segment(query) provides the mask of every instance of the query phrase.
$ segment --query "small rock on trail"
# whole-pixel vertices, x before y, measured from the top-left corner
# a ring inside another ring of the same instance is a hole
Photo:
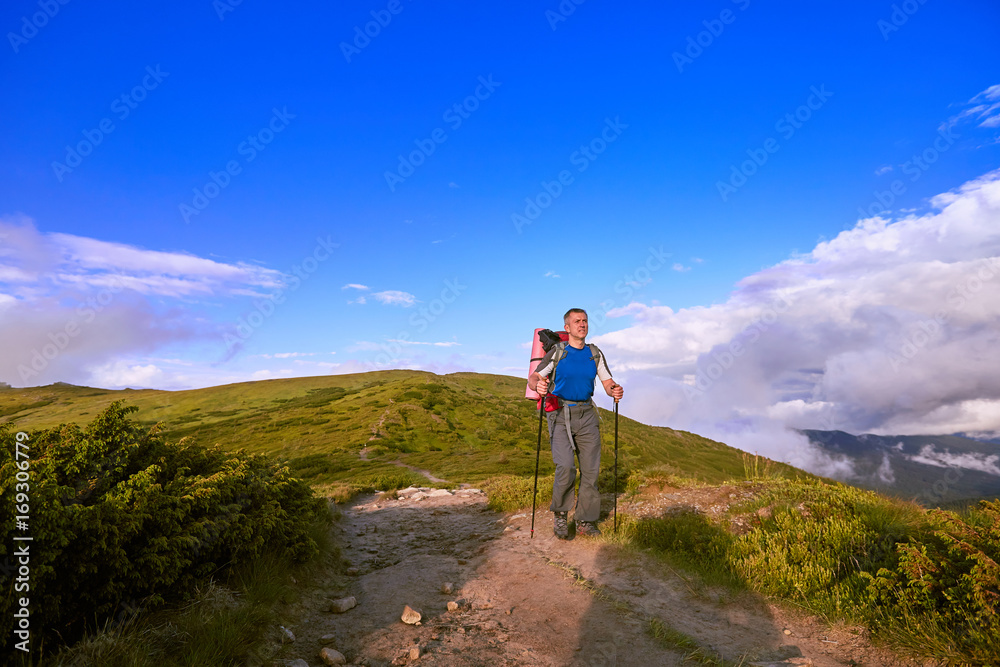
[[[402,622],[412,625],[420,623],[422,615],[419,611],[415,610],[408,605],[405,605],[401,617]]]
[[[323,660],[324,664],[331,666],[336,665],[343,665],[347,664],[346,657],[337,650],[325,647],[320,652],[319,657]]]
[[[357,606],[357,600],[354,596],[347,597],[330,601],[329,607],[329,611],[335,613],[344,613]]]

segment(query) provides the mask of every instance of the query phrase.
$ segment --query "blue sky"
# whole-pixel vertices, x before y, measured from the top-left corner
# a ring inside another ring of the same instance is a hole
[[[995,105],[1000,85],[1000,7],[991,2],[766,3],[750,0],[623,6],[599,2],[428,3],[410,0],[283,5],[264,1],[94,4],[14,1],[0,9],[3,142],[0,146],[0,329],[6,337],[0,379],[20,387],[59,381],[106,386],[193,387],[250,379],[398,367],[522,374],[530,332],[537,326],[557,327],[566,307],[588,308],[595,337],[627,376],[690,385],[705,339],[691,333],[686,371],[654,350],[649,363],[628,353],[655,308],[696,316],[757,295],[747,282],[796,260],[818,267],[817,245],[852,233],[861,218],[880,214],[889,224],[942,210],[932,199],[987,177],[1000,165]],[[893,424],[854,416],[837,418],[845,430]],[[993,250],[973,236],[964,260],[989,258]],[[647,421],[668,422],[675,413],[634,408]],[[83,305],[103,291],[107,305],[89,313]],[[821,382],[806,402],[831,403]],[[993,416],[974,422],[981,431],[1000,427]],[[60,331],[76,319],[79,328],[60,345]],[[995,400],[991,387],[966,400]],[[992,326],[994,313],[987,308],[978,324]],[[239,327],[256,309],[258,326]],[[997,218],[985,211],[983,231]]]

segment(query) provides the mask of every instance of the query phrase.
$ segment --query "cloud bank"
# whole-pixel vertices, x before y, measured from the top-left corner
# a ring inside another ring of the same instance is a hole
[[[33,386],[58,381],[117,386],[152,386],[165,379],[156,366],[127,363],[122,359],[150,353],[167,345],[219,337],[215,324],[200,315],[196,304],[235,297],[261,297],[284,286],[283,273],[246,263],[225,263],[185,253],[157,251],[68,234],[39,232],[29,218],[0,219],[0,339],[4,342],[0,355],[0,380],[16,386]]]
[[[789,427],[889,434],[1000,433],[1000,223],[1000,169],[931,200],[929,212],[897,219],[869,218],[801,255],[745,278],[724,304],[678,310],[635,303],[607,315],[632,318],[632,326],[596,339],[614,363],[616,374],[629,381],[633,415],[641,420],[684,428],[824,473],[845,476],[850,470],[825,456]]]

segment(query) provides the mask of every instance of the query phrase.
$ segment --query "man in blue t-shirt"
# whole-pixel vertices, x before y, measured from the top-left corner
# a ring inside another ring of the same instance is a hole
[[[574,464],[574,449],[578,459],[581,473],[579,500],[575,514],[578,535],[596,535],[600,533],[596,525],[600,515],[600,495],[597,489],[601,445],[597,410],[592,401],[596,378],[600,380],[606,393],[617,401],[623,397],[623,388],[613,380],[603,355],[595,345],[587,345],[588,321],[585,310],[572,308],[564,316],[564,324],[569,336],[569,342],[552,347],[528,379],[528,386],[544,396],[549,390],[550,377],[555,369],[555,383],[551,390],[560,400],[560,409],[547,413],[553,460],[556,466],[551,509],[554,513],[554,532],[559,539],[569,539],[567,514],[574,504],[574,486],[576,475]],[[564,352],[556,363],[555,354],[561,347]]]

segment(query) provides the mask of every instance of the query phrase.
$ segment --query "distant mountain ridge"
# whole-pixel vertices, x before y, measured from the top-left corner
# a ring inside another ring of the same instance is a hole
[[[974,499],[1000,497],[1000,445],[994,441],[974,439],[960,435],[881,436],[872,434],[855,435],[841,431],[799,430],[814,444],[832,456],[846,458],[854,464],[855,476],[843,481],[931,506],[962,505]]]
[[[1000,445],[1000,434],[993,437],[977,436],[973,434],[965,433],[960,433],[951,434],[957,437],[965,438],[974,440],[981,442]]]

